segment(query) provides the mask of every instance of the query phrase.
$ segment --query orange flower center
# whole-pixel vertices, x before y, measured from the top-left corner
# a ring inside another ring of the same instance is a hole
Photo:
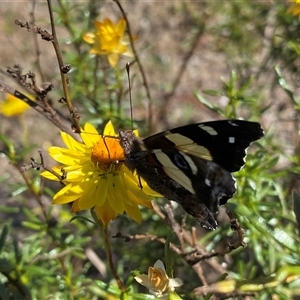
[[[121,147],[117,138],[107,137],[103,137],[94,145],[91,151],[91,159],[95,166],[99,168],[101,171],[110,172],[119,170],[122,164],[119,162],[124,162],[125,156],[124,158],[124,153],[122,147]]]

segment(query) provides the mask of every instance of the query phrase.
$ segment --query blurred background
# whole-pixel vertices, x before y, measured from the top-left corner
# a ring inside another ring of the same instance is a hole
[[[143,220],[140,225],[123,215],[110,224],[110,237],[120,234],[132,238],[111,238],[113,257],[119,275],[134,292],[148,292],[132,282],[132,270],[139,269],[143,274],[158,259],[165,260],[165,243],[158,239],[165,238],[181,249],[180,255],[171,247],[167,256],[171,256],[175,275],[183,280],[184,285],[177,290],[183,299],[300,299],[299,281],[299,233],[300,205],[298,193],[299,173],[299,100],[300,10],[298,2],[272,1],[126,1],[121,3],[129,21],[132,35],[139,37],[133,42],[147,82],[148,91],[135,61],[130,69],[133,123],[143,137],[161,131],[187,124],[221,119],[240,118],[261,123],[266,136],[249,148],[246,166],[236,174],[238,191],[227,207],[234,212],[245,231],[248,247],[226,252],[227,243],[236,243],[237,235],[231,231],[224,207],[220,208],[218,230],[211,232],[199,227],[193,218],[184,216],[183,210],[173,203],[174,215],[185,236],[193,240],[185,239],[183,246],[167,221],[151,210],[142,209]],[[68,205],[51,205],[51,199],[61,186],[40,177],[38,171],[31,169],[21,174],[21,166],[30,164],[30,158],[39,159],[38,149],[42,150],[47,164],[56,165],[47,154],[49,146],[63,146],[60,136],[60,129],[35,110],[29,109],[7,115],[0,107],[1,128],[0,153],[0,220],[2,235],[0,246],[0,299],[122,299],[107,264],[100,230],[84,218],[69,222],[73,216]],[[112,120],[116,128],[131,129],[129,87],[125,66],[127,62],[134,62],[134,58],[120,56],[117,67],[111,68],[106,56],[90,54],[91,46],[82,39],[87,32],[95,32],[94,21],[108,18],[116,23],[123,16],[114,1],[54,1],[52,9],[64,62],[71,64],[72,70],[68,73],[70,98],[81,116],[80,123],[91,122],[101,133],[108,120]],[[67,107],[58,101],[64,95],[56,56],[51,42],[42,40],[39,35],[15,24],[15,20],[27,21],[51,33],[47,3],[43,1],[11,1],[0,5],[0,80],[34,98],[32,94],[8,75],[7,68],[20,64],[24,73],[35,72],[37,87],[48,81],[55,87],[48,95],[50,103],[64,123],[72,128]],[[196,250],[207,256],[190,262],[185,254]],[[224,290],[203,288],[221,280],[225,282]],[[166,199],[155,200],[158,210],[163,210]],[[91,248],[98,258],[97,263],[92,261],[88,253]],[[129,295],[130,299],[152,299],[145,296]],[[7,102],[7,94],[1,93],[0,104]],[[89,212],[81,212],[81,216],[87,219],[91,218]],[[219,253],[216,257],[206,259],[213,252]],[[44,209],[47,213],[46,221],[41,212]],[[146,232],[156,237],[152,239],[147,238]],[[245,283],[252,284],[253,288],[245,287]],[[133,255],[132,249],[138,249]]]

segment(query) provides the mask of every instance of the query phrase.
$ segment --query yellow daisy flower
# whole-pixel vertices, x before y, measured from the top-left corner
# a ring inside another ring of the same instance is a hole
[[[289,7],[287,11],[287,13],[289,13],[293,15],[293,16],[297,16],[297,14],[300,19],[300,0],[291,0],[289,1],[293,3],[289,6]]]
[[[90,51],[90,53],[100,55],[107,55],[109,64],[113,67],[117,65],[120,55],[128,56],[133,58],[133,54],[130,46],[130,42],[129,37],[125,35],[126,23],[124,19],[120,19],[118,23],[114,24],[110,19],[107,18],[102,21],[104,22],[95,21],[96,33],[87,32],[83,37],[86,42],[93,45],[93,47]],[[136,36],[132,38],[137,39]]]
[[[120,214],[126,213],[137,222],[141,222],[141,214],[138,205],[152,208],[151,200],[150,196],[160,196],[147,186],[146,182],[139,178],[128,169],[124,164],[124,155],[123,150],[119,143],[118,137],[111,122],[110,121],[105,127],[102,137],[91,124],[87,123],[82,131],[81,136],[83,143],[78,142],[65,132],[61,132],[62,138],[67,148],[53,147],[49,147],[49,153],[52,158],[63,164],[63,167],[59,166],[52,168],[55,172],[66,177],[63,181],[65,185],[53,198],[52,204],[62,204],[73,202],[72,207],[72,212],[94,208],[97,217],[106,225]],[[41,175],[51,180],[59,180],[56,176],[46,170]]]
[[[30,106],[23,101],[14,96],[10,94],[6,94],[5,99],[4,101],[0,103],[0,113],[5,116],[10,117],[19,115],[25,112]]]
[[[157,260],[154,265],[154,267],[148,267],[148,275],[143,274],[134,277],[137,282],[144,286],[148,288],[150,293],[154,295],[158,298],[169,299],[170,293],[171,295],[175,288],[180,286],[184,283],[178,278],[169,278],[167,274],[163,263],[161,260]]]

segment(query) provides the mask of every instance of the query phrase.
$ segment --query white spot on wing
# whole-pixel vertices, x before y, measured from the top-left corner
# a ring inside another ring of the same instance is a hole
[[[206,178],[205,180],[205,184],[210,187],[211,185],[211,181],[210,180]]]
[[[215,131],[215,129],[209,126],[203,125],[205,124],[200,124],[199,127],[203,130],[205,131],[211,135],[215,135],[219,134]]]
[[[235,137],[229,137],[229,141],[228,142],[232,144],[236,143],[235,142]]]
[[[239,127],[239,124],[238,124],[233,121],[228,121],[229,124],[236,127]]]

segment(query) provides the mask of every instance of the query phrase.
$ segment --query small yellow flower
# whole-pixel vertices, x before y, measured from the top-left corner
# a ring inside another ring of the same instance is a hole
[[[0,113],[5,116],[10,117],[19,115],[25,112],[30,106],[23,101],[14,96],[10,94],[6,94],[5,99],[4,101],[0,103]]]
[[[290,3],[289,9],[288,7],[287,13],[289,13],[293,15],[293,16],[297,16],[297,14],[300,19],[300,0],[291,0],[289,1],[293,3],[291,5]]]
[[[153,267],[148,267],[148,275],[143,274],[134,277],[137,282],[144,286],[148,288],[151,294],[155,295],[155,297],[160,298],[167,299],[171,293],[175,290],[175,287],[179,287],[184,283],[178,278],[169,278],[167,274],[163,263],[161,260],[157,260]]]
[[[63,167],[56,166],[52,170],[61,175],[66,174],[66,179],[63,180],[65,186],[54,196],[52,204],[63,204],[72,202],[72,212],[94,208],[97,218],[101,220],[106,225],[120,214],[126,213],[137,222],[141,222],[141,214],[138,205],[152,208],[151,199],[149,196],[157,196],[157,193],[151,190],[143,180],[139,178],[125,167],[123,150],[119,143],[118,137],[111,122],[110,121],[105,127],[102,137],[91,124],[87,123],[82,131],[81,136],[83,143],[76,141],[68,134],[61,132],[62,138],[67,148],[53,147],[49,148],[49,153],[52,158],[63,164]],[[41,175],[51,180],[59,180],[56,176],[46,170]],[[142,183],[142,189],[138,186]]]
[[[124,19],[120,19],[118,23],[114,24],[110,19],[107,18],[102,21],[104,22],[95,21],[96,33],[87,32],[83,37],[86,42],[93,45],[93,47],[90,51],[90,53],[100,55],[107,55],[109,64],[113,67],[117,65],[120,55],[128,56],[133,58],[133,54],[130,46],[130,42],[129,37],[125,35],[126,23]],[[133,37],[134,40],[138,38]]]

